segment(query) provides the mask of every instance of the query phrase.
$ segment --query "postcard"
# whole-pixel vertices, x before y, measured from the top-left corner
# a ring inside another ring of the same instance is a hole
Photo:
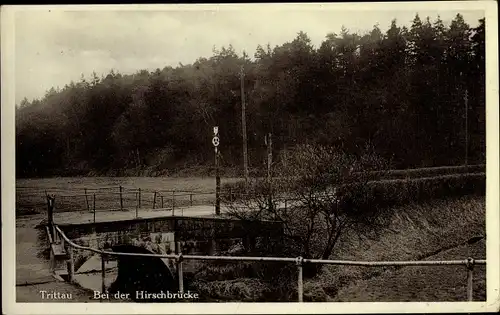
[[[432,2],[245,4],[81,5],[2,6],[2,230],[3,305],[6,314],[166,314],[287,313],[472,312],[499,311],[499,243],[498,22],[496,1],[436,1]]]

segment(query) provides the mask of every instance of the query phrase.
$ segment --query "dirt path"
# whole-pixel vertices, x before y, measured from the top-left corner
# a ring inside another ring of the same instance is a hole
[[[35,226],[44,218],[40,215],[33,215],[35,216],[16,218],[16,302],[66,302],[70,301],[79,302],[88,302],[91,295],[88,290],[83,289],[58,280],[52,276],[49,270],[49,261],[43,257],[43,242],[41,242],[41,236]],[[52,292],[57,292],[71,294],[72,299],[44,299],[41,291]]]
[[[36,283],[46,281],[51,275],[49,271],[49,264],[48,260],[44,258],[44,244],[42,236],[40,233],[42,232],[34,227],[41,222],[43,216],[37,215],[20,218],[16,218],[16,284]]]

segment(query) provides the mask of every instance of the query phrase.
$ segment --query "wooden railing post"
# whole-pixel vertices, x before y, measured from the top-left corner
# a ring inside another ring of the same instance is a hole
[[[50,256],[49,260],[50,272],[53,273],[55,272],[55,256],[51,245],[50,250]]]
[[[123,188],[120,184],[119,188],[120,192],[120,210],[124,211],[123,210]]]
[[[48,218],[48,225],[51,226],[53,225],[53,218],[54,202],[55,200],[54,196],[47,195],[46,198],[47,196]]]
[[[154,194],[153,203],[153,209],[155,209],[156,199],[157,193],[155,190]]]
[[[84,188],[85,193],[85,197],[86,201],[87,211],[90,211],[89,200],[88,202],[87,188]]]
[[[181,252],[179,252],[179,254],[177,258],[177,265],[178,277],[179,289],[180,293],[184,293],[183,274],[183,257]]]
[[[68,246],[69,255],[68,264],[68,281],[71,283],[75,282],[74,281],[74,250],[72,246]]]
[[[138,191],[138,207],[141,208],[141,188],[139,188]]]
[[[474,263],[474,259],[469,257],[467,260],[466,266],[467,268],[467,295],[468,301],[473,301],[473,273]]]
[[[136,204],[135,208],[136,212],[136,218],[138,218],[138,211],[139,205],[138,201],[139,203],[138,198],[138,192],[135,193],[136,199]]]
[[[57,243],[57,237],[53,216],[54,216],[55,202],[55,195],[49,196],[51,195],[47,195],[48,215],[48,224],[53,240],[54,243]]]
[[[298,269],[298,302],[303,302],[303,259],[300,255],[296,260],[296,262]]]
[[[105,263],[105,255],[103,254],[101,254],[101,269],[102,267],[101,275],[102,279],[101,285],[102,293],[104,293],[106,292],[105,279],[106,270]]]
[[[57,229],[55,233],[57,234],[60,241],[61,247],[64,248],[65,246],[65,241],[63,237],[59,235],[59,232],[58,234]]]
[[[175,192],[173,189],[172,194],[172,215],[174,215],[175,207]]]

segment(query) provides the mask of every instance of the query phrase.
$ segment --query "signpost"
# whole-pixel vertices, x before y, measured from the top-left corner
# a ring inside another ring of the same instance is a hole
[[[218,147],[220,143],[220,141],[218,135],[218,128],[217,126],[213,128],[214,133],[214,137],[212,139],[212,144],[214,145],[215,153],[215,157],[216,179],[216,194],[215,211],[216,215],[220,215],[220,179],[219,170],[218,151]]]

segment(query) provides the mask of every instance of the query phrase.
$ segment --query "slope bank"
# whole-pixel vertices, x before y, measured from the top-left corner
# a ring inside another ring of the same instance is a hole
[[[485,197],[463,197],[458,199],[438,200],[423,204],[413,204],[392,209],[393,213],[391,224],[369,239],[359,237],[354,233],[344,235],[332,259],[379,261],[420,260],[426,259],[437,260],[464,259],[470,256],[476,259],[485,258],[485,241],[478,238],[486,236],[485,223]],[[305,290],[305,300],[316,301],[448,301],[465,300],[465,282],[466,276],[465,267],[406,267],[398,269],[379,267],[353,267],[329,266],[324,268],[321,274],[307,282]],[[475,277],[475,290],[484,290],[485,277],[484,268],[478,267]],[[477,236],[476,243],[470,244],[466,243]],[[480,294],[475,298],[485,298]]]

